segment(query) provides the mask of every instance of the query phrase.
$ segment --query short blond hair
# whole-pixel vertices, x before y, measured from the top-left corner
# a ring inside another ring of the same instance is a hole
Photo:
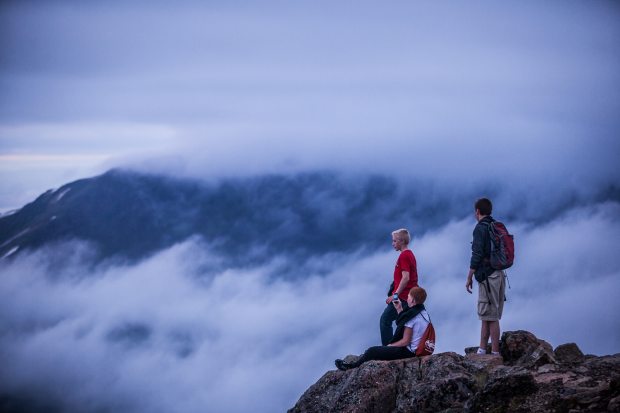
[[[409,231],[406,229],[402,228],[392,232],[392,236],[398,237],[399,239],[407,245],[409,244],[411,239]]]

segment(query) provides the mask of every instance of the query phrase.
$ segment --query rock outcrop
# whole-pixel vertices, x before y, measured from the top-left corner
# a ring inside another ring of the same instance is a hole
[[[501,356],[468,354],[464,356],[451,352],[413,359],[389,361],[371,361],[355,369],[344,371],[329,371],[305,392],[289,413],[362,412],[559,412],[620,412],[620,353],[608,356],[584,356],[575,343],[559,345],[554,351],[550,344],[526,331],[504,332],[501,339]]]

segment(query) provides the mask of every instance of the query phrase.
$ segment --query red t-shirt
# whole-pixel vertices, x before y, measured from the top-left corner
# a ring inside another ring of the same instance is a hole
[[[411,250],[406,250],[401,252],[397,260],[394,272],[394,292],[399,287],[402,276],[402,271],[406,271],[409,272],[409,280],[404,290],[399,294],[399,298],[406,301],[411,288],[418,286],[418,281],[417,266],[415,256]]]

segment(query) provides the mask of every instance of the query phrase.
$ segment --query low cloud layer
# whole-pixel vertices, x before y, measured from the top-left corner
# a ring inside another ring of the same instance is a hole
[[[231,264],[215,274],[204,269],[215,259],[203,244],[187,241],[134,266],[91,269],[75,264],[49,270],[47,254],[68,254],[74,249],[40,252],[3,265],[0,287],[0,379],[1,397],[28,401],[33,406],[59,406],[64,411],[120,410],[129,412],[282,411],[292,406],[303,391],[333,365],[334,358],[361,351],[379,342],[378,321],[396,253],[385,248],[372,254],[329,255],[312,259],[294,281],[277,275],[279,268],[294,266],[285,252],[262,267],[241,270]],[[555,345],[576,341],[584,352],[599,354],[616,353],[620,348],[619,306],[615,296],[620,280],[617,248],[612,241],[619,232],[620,203],[606,202],[568,210],[544,225],[521,220],[507,222],[517,241],[517,262],[509,272],[510,285],[502,326],[504,330],[527,329]],[[438,331],[438,351],[462,352],[464,347],[477,344],[479,328],[473,298],[464,290],[473,218],[449,222],[414,239],[412,246],[419,263],[420,283],[430,292],[427,306]]]

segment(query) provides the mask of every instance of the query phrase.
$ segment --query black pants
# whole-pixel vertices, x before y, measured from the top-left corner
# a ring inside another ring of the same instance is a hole
[[[407,347],[381,346],[374,346],[367,349],[364,353],[352,366],[357,367],[366,362],[372,360],[393,360],[409,358],[414,357],[415,353],[411,352]]]

